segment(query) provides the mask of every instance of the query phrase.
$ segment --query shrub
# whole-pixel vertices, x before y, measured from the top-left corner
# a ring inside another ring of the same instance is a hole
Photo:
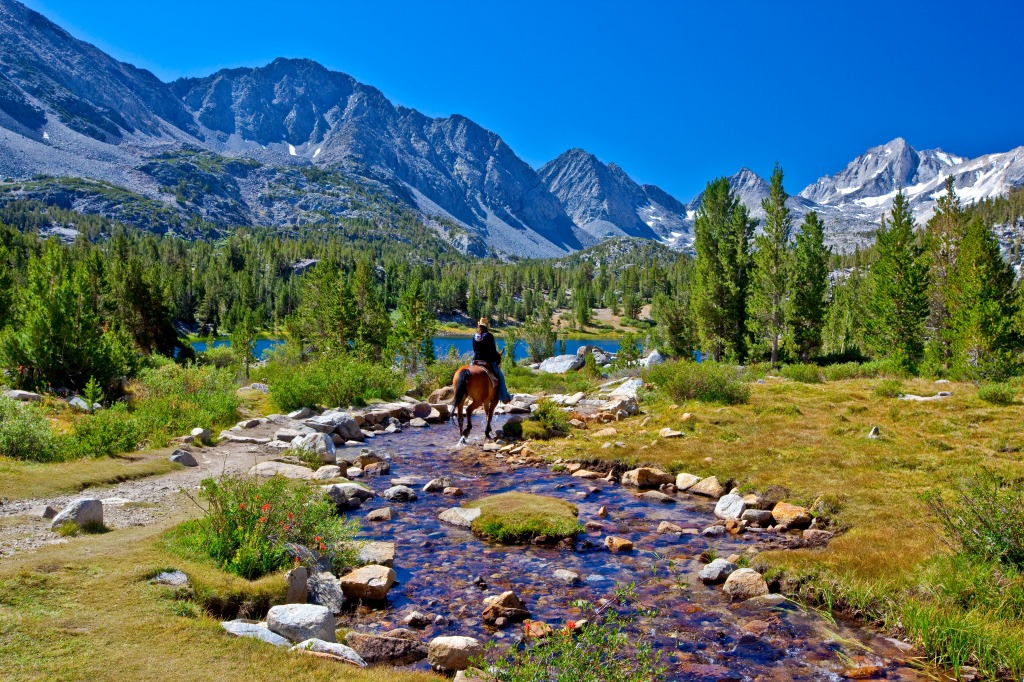
[[[695,400],[726,404],[737,404],[749,402],[750,388],[740,380],[735,367],[710,361],[697,363],[685,361],[671,361],[650,368],[643,373],[645,380],[661,388],[676,401]]]
[[[238,405],[235,393],[237,385],[232,371],[208,366],[188,366],[166,365],[161,367],[144,371],[131,387],[133,415],[139,440],[148,440],[150,446],[159,447],[167,445],[172,437],[178,436],[197,426],[210,427],[236,422]]]
[[[784,366],[781,370],[781,375],[786,378],[795,381],[803,383],[821,383],[822,379],[822,374],[820,368],[815,365],[807,364],[794,364]]]
[[[864,378],[863,364],[856,362],[847,362],[838,364],[824,366],[821,371],[827,381],[834,381],[858,378]]]
[[[354,545],[350,544],[357,531],[355,524],[338,517],[334,504],[324,496],[319,488],[305,486],[280,477],[259,480],[238,476],[227,475],[217,479],[206,479],[201,484],[201,495],[208,503],[203,517],[191,523],[187,531],[186,545],[211,557],[223,570],[251,580],[286,567],[291,563],[287,549],[287,543],[301,544],[322,555],[329,556],[338,572],[353,563]]]
[[[392,400],[405,391],[405,378],[394,368],[363,362],[351,357],[324,356],[306,364],[287,366],[272,364],[260,369],[257,375],[270,385],[270,397],[279,410],[286,412],[303,407],[363,405],[373,400]]]
[[[904,394],[904,389],[902,381],[898,379],[887,379],[880,382],[880,384],[876,387],[875,392],[877,396],[885,398],[896,398]]]
[[[1016,389],[1008,384],[1004,383],[989,383],[981,385],[978,389],[978,396],[980,399],[993,404],[1005,406],[1016,403]]]
[[[508,492],[483,498],[467,504],[467,508],[479,508],[482,514],[471,524],[474,532],[492,541],[503,543],[519,543],[528,542],[537,536],[545,536],[553,540],[572,537],[581,532],[577,507],[557,498],[518,492]]]
[[[425,398],[434,391],[445,386],[451,385],[456,371],[463,365],[470,363],[457,355],[450,355],[427,365],[415,376],[414,381],[415,386],[410,393],[418,397]]]
[[[542,399],[537,405],[530,419],[521,423],[521,437],[532,439],[547,439],[553,436],[564,435],[570,431],[567,414],[555,403],[548,399]]]
[[[923,497],[945,531],[945,540],[963,554],[1005,564],[1019,569],[1024,568],[1024,491],[1019,482],[1008,482],[993,472],[985,470],[981,475],[962,482],[956,486],[952,499],[947,499],[940,491],[931,491]]]
[[[54,435],[50,423],[39,408],[33,405],[21,403],[0,395],[0,456],[23,460],[42,462],[51,462],[63,459],[58,438]]]
[[[73,437],[68,439],[68,447],[77,457],[96,457],[114,455],[135,450],[140,440],[137,423],[125,404],[119,403],[109,409],[78,417],[74,423]]]
[[[236,357],[230,346],[225,345],[223,346],[208,346],[206,351],[203,352],[199,357],[203,363],[211,365],[219,369],[230,368],[235,364]]]

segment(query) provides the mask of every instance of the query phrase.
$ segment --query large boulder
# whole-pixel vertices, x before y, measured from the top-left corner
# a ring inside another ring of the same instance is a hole
[[[289,442],[289,448],[297,450],[304,450],[314,452],[319,458],[322,463],[329,464],[335,464],[337,460],[336,447],[331,437],[327,434],[318,432],[295,438]]]
[[[562,355],[545,359],[540,365],[539,370],[546,373],[564,373],[577,370],[583,367],[585,363],[584,358],[578,355]]]
[[[331,614],[340,614],[345,602],[345,598],[338,579],[332,573],[324,571],[316,571],[307,577],[308,602],[322,606],[330,610]]]
[[[91,498],[81,498],[73,501],[53,518],[51,528],[56,529],[68,522],[73,522],[80,527],[97,524],[103,524],[103,504],[99,499]]]
[[[308,480],[313,478],[315,474],[312,470],[304,466],[284,462],[272,461],[265,461],[257,464],[249,469],[249,475],[262,477],[281,476],[288,478],[300,480]]]
[[[647,357],[642,360],[640,364],[645,367],[650,367],[664,363],[665,359],[657,350],[653,350]]]
[[[364,437],[357,421],[352,415],[344,411],[330,411],[303,421],[303,425],[323,433],[336,433],[344,440],[364,441]]]
[[[746,504],[743,497],[735,494],[727,494],[718,499],[714,512],[716,517],[727,520],[732,519],[741,519],[743,514],[746,509]]]
[[[454,386],[448,385],[433,391],[428,398],[428,402],[433,405],[444,403],[450,403],[454,398]]]
[[[3,395],[13,400],[25,402],[38,402],[42,400],[41,396],[37,393],[21,390],[9,390],[4,391]]]
[[[333,638],[329,641],[316,638],[311,638],[300,642],[291,648],[290,651],[315,655],[361,667],[366,667],[367,663],[350,647],[336,642]]]
[[[455,484],[450,477],[444,476],[430,480],[422,489],[425,492],[442,492],[446,488],[451,487]]]
[[[177,463],[187,467],[194,467],[198,466],[198,463],[191,452],[183,449],[176,449],[168,458],[169,461]]]
[[[481,657],[484,651],[483,647],[477,639],[463,636],[443,636],[433,639],[430,643],[428,649],[428,663],[434,668],[443,672],[454,672],[467,669],[470,665],[472,659]]]
[[[765,527],[771,525],[773,518],[771,511],[754,509],[746,509],[741,516],[741,520],[752,526]]]
[[[675,479],[672,475],[662,470],[651,467],[641,467],[623,473],[621,481],[624,486],[636,487],[642,489],[653,488],[657,488],[666,483],[673,483]]]
[[[726,488],[719,481],[715,475],[701,480],[688,488],[687,492],[716,499],[718,499],[727,492]]]
[[[340,483],[327,485],[322,487],[327,497],[333,501],[340,511],[357,509],[366,501],[375,497],[375,493],[369,489],[354,483]]]
[[[740,568],[731,573],[725,583],[723,590],[732,600],[744,600],[769,594],[769,589],[763,575],[749,568]]]
[[[681,473],[676,476],[675,485],[679,492],[687,491],[702,480],[700,477],[687,473]]]
[[[414,663],[427,657],[428,650],[427,645],[420,641],[416,635],[410,631],[403,628],[399,628],[379,635],[363,633],[352,631],[348,632],[345,638],[345,643],[358,653],[361,658],[370,664],[406,665]]]
[[[396,574],[394,570],[386,566],[368,565],[354,570],[340,578],[341,588],[347,598],[355,600],[380,601],[385,599],[390,588],[395,584]]]
[[[319,639],[329,642],[336,642],[334,614],[327,608],[323,606],[310,604],[288,604],[272,606],[267,615],[267,624],[270,630],[294,642],[299,642],[310,639]]]
[[[813,519],[812,515],[806,508],[784,502],[779,502],[772,508],[772,516],[776,523],[785,527],[795,529],[803,529],[809,527]]]
[[[395,502],[412,502],[418,499],[417,494],[409,487],[402,485],[397,485],[389,488],[382,493],[382,498]]]

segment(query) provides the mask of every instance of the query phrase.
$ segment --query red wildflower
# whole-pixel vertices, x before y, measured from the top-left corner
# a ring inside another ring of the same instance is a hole
[[[292,519],[294,518],[294,514],[290,512],[288,512],[287,517],[288,519]]]
[[[261,507],[261,511],[266,512],[270,509],[271,506],[268,502]]]
[[[246,507],[245,503],[240,503],[238,507],[239,510],[244,510]]]
[[[567,621],[566,623],[566,627],[568,630],[572,630],[576,628],[577,626],[576,622],[574,621]]]
[[[262,516],[259,518],[259,522],[261,523],[265,523],[267,520],[268,519],[264,516]]]

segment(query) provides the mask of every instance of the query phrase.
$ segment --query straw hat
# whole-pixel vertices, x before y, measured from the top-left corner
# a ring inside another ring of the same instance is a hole
[[[489,324],[487,318],[480,318],[477,324],[478,327],[488,327],[489,329]]]

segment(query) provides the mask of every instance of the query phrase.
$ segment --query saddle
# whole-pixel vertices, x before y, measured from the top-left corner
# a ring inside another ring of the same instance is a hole
[[[496,375],[492,370],[491,363],[484,361],[475,360],[472,364],[475,366],[483,368],[491,383],[494,390],[499,390],[499,381]]]

